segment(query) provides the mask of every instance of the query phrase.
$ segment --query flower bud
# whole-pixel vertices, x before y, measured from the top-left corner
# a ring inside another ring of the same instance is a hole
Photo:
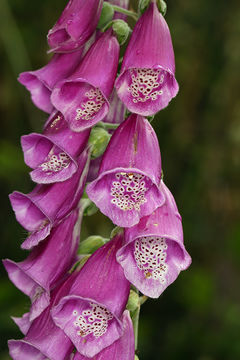
[[[167,11],[167,5],[165,1],[163,0],[157,0],[157,5],[160,12],[161,12],[163,16],[165,16]]]
[[[141,14],[143,14],[146,10],[149,5],[150,0],[140,0],[139,3],[138,8],[138,12]]]
[[[119,20],[115,20],[112,26],[112,27],[120,45],[123,45],[126,41],[129,35],[130,29],[130,28],[126,22],[124,20],[118,19]]]
[[[89,143],[91,147],[91,156],[94,158],[96,158],[100,156],[104,153],[109,141],[111,137],[111,136],[107,131],[102,128],[97,127],[92,129],[89,140]]]
[[[89,236],[88,238],[81,242],[79,247],[78,254],[91,254],[95,252],[95,251],[107,242],[110,240],[97,235],[92,235],[94,236]]]
[[[114,15],[114,10],[111,4],[104,2],[103,5],[101,14],[97,27],[98,28],[100,29],[107,25],[112,19]]]

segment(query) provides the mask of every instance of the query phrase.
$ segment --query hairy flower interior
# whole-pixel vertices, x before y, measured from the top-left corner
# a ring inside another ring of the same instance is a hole
[[[163,285],[166,281],[166,275],[168,270],[168,266],[166,263],[167,251],[168,247],[165,238],[161,237],[156,237],[142,237],[136,240],[134,246],[134,255],[138,268],[143,271],[146,278],[151,278],[155,280],[159,280]]]
[[[108,327],[108,322],[113,319],[113,315],[104,307],[90,302],[90,308],[83,310],[79,316],[77,309],[73,311],[73,315],[76,316],[76,320],[74,322],[74,326],[78,328],[77,333],[79,335],[82,337],[86,337],[86,336],[91,334],[97,338],[102,336],[107,331]]]
[[[153,101],[157,100],[158,96],[162,95],[163,93],[162,87],[164,82],[165,75],[165,71],[161,69],[133,68],[129,70],[132,82],[128,88],[128,90],[131,94],[133,98],[133,103],[141,102],[145,102],[148,100],[153,100]]]
[[[111,203],[116,205],[120,209],[125,211],[134,209],[140,212],[140,208],[147,200],[145,194],[148,189],[148,185],[149,181],[144,175],[136,173],[127,173],[121,172],[115,174],[116,181],[112,181],[111,194]]]
[[[93,88],[91,89],[85,93],[85,98],[81,105],[81,107],[76,109],[76,110],[77,116],[76,114],[75,120],[89,120],[97,114],[100,110],[105,102],[105,100],[101,92],[98,88]]]
[[[46,172],[46,175],[50,175],[54,172],[58,172],[62,170],[63,169],[68,167],[71,161],[70,157],[64,152],[58,152],[60,153],[54,151],[54,146],[51,151],[48,155],[45,162],[40,165],[40,167],[42,171]]]

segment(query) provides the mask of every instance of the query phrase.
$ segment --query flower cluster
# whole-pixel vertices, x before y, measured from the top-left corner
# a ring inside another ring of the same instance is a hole
[[[48,42],[53,55],[49,63],[40,70],[21,73],[18,80],[30,91],[33,103],[49,115],[41,134],[33,133],[22,137],[21,142],[26,164],[32,169],[30,176],[36,186],[29,194],[14,191],[9,197],[18,222],[29,232],[21,247],[31,251],[26,259],[17,263],[8,259],[3,261],[11,282],[30,298],[31,304],[30,310],[20,318],[12,318],[25,336],[22,340],[9,340],[10,357],[15,360],[39,359],[60,360],[108,359],[133,360],[135,355],[134,335],[132,319],[141,302],[141,297],[131,289],[131,284],[147,297],[157,298],[176,279],[180,272],[190,265],[191,259],[184,246],[181,217],[172,194],[162,180],[161,157],[157,136],[146,116],[154,114],[165,107],[178,92],[178,85],[175,78],[174,54],[169,29],[154,0],[150,1],[147,8],[135,25],[122,62],[120,73],[117,78],[120,47],[116,24],[122,29],[128,6],[128,0],[109,0],[110,7],[117,12],[102,30],[97,27],[106,8],[102,0],[70,0],[59,19],[48,34]],[[92,236],[80,243],[80,232],[83,215],[90,214],[94,205],[117,226],[112,233],[110,240]],[[132,298],[137,299],[134,306]]]

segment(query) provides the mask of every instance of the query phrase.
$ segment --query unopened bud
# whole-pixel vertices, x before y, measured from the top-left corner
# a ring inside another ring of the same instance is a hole
[[[78,254],[90,254],[94,253],[97,249],[104,245],[105,243],[109,241],[109,239],[105,238],[102,237],[97,235],[92,235],[94,236],[91,236],[81,242],[80,243],[78,251]]]
[[[133,290],[130,290],[130,294],[128,299],[127,308],[130,312],[132,312],[136,310],[139,306],[139,297],[137,293]]]
[[[165,16],[167,11],[167,6],[164,0],[157,0],[157,4],[159,11],[163,14],[161,15]]]
[[[91,156],[94,158],[96,158],[102,155],[104,152],[106,148],[111,137],[111,136],[105,129],[98,127],[94,127],[91,132],[89,139],[89,143],[91,147]]]
[[[129,26],[124,20],[119,19],[114,21],[112,27],[115,34],[117,38],[120,45],[123,45],[127,39],[131,30]]]
[[[99,29],[101,29],[107,25],[112,19],[114,15],[114,10],[111,4],[107,2],[103,2],[103,5],[101,14],[97,27]]]
[[[138,7],[138,11],[141,15],[142,14],[145,12],[149,5],[150,1],[151,0],[140,0],[139,3]]]
[[[89,199],[87,198],[83,198],[81,201],[81,203],[83,207],[84,211],[83,209],[83,216],[90,216],[95,214],[98,210],[97,206]]]

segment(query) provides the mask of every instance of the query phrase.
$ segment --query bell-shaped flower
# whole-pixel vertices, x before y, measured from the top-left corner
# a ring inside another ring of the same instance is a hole
[[[32,323],[24,339],[18,340],[11,340],[8,342],[10,355],[13,360],[43,360],[47,359],[56,360],[62,360],[69,359],[74,348],[72,343],[62,330],[53,323],[50,312],[52,307],[68,292],[69,288],[74,280],[74,276],[70,276],[64,283],[64,284],[55,288],[51,295],[51,300],[50,304]]]
[[[80,65],[70,77],[59,82],[55,87],[51,96],[51,101],[55,108],[61,112],[73,131],[81,131],[92,126],[104,118],[107,113],[109,108],[109,104],[107,99],[110,95],[112,91],[117,71],[119,54],[119,45],[117,39],[112,35],[112,31],[110,28],[107,32],[102,34],[98,39],[90,48],[84,57]]]
[[[97,24],[100,17],[103,1],[104,0],[70,0],[56,23],[53,28],[49,30],[47,38],[48,39],[48,43],[52,51],[57,52],[67,52],[75,50],[84,44],[88,40],[95,30]]]
[[[175,66],[174,53],[169,29],[164,18],[158,10],[156,3],[152,1],[147,10],[141,17],[136,24],[123,59],[120,75],[115,84],[119,97],[130,111],[145,116],[153,115],[167,106],[171,99],[176,96],[179,87],[175,77]]]
[[[123,328],[123,335],[111,345],[104,349],[93,358],[90,359],[94,360],[134,360],[135,349],[134,342],[134,333],[131,319],[128,311],[126,310],[123,314],[122,318]],[[77,352],[72,360],[91,360]]]
[[[18,81],[26,87],[30,91],[32,100],[35,105],[42,110],[50,114],[53,110],[53,106],[50,100],[51,93],[56,83],[61,80],[64,79],[74,72],[80,61],[82,56],[82,49],[75,52],[67,54],[54,54],[49,63],[42,68],[34,71],[30,71],[24,72],[19,75]]]
[[[122,267],[116,261],[116,251],[121,248],[123,239],[121,234],[117,234],[112,240],[97,250],[89,259],[80,271],[67,296],[63,297],[58,304],[52,310],[52,314],[54,321],[66,334],[71,340],[79,353],[87,357],[93,357],[123,335],[123,325],[120,319],[125,308],[129,294],[130,288],[130,284],[125,278]]]
[[[37,185],[32,192],[28,194],[24,194],[16,191],[9,195],[10,201],[18,221],[30,234],[27,239],[23,242],[21,247],[24,249],[30,249],[48,236],[53,226],[54,226],[74,209],[78,204],[82,195],[84,188],[88,171],[90,158],[88,148],[81,155],[78,160],[78,171],[69,179],[63,182],[45,185]]]
[[[31,179],[37,183],[44,183],[44,184],[64,181],[70,178],[78,169],[77,160],[80,155],[86,147],[90,133],[90,130],[86,130],[79,133],[73,132],[70,130],[67,123],[60,112],[54,112],[45,126],[43,134],[33,133],[22,136],[21,141],[25,163],[34,170],[30,173]]]
[[[158,207],[162,205],[164,201],[164,197],[159,187],[161,176],[161,160],[160,151],[156,134],[148,121],[142,117],[135,114],[133,114],[119,126],[113,135],[104,154],[97,179],[87,186],[87,193],[90,199],[95,203],[102,213],[109,217],[114,223],[122,227],[130,227],[138,223],[141,217],[151,214]]]
[[[5,267],[8,273],[10,280],[24,293],[30,297],[32,304],[30,314],[30,322],[42,313],[41,312],[50,304],[50,292],[69,269],[75,260],[80,238],[80,227],[83,209],[81,207],[72,211],[60,224],[53,228],[48,238],[37,246],[24,261],[17,263],[7,259],[3,261]]]
[[[150,297],[155,298],[159,297],[164,290],[173,282],[175,281],[181,271],[186,269],[191,263],[191,258],[184,247],[183,240],[183,234],[181,218],[174,199],[169,190],[163,182],[161,182],[161,187],[166,199],[164,205],[156,210],[149,216],[142,218],[140,222],[135,226],[125,230],[125,245],[117,252],[117,260],[123,268],[127,279],[144,294]]]

